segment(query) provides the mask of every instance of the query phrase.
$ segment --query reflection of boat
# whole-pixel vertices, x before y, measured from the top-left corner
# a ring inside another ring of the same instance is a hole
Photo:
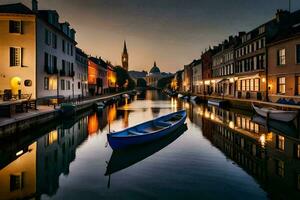
[[[96,110],[100,110],[104,109],[105,105],[103,102],[96,102],[94,105],[94,106]]]
[[[62,103],[60,108],[61,112],[64,116],[68,116],[73,115],[76,113],[76,106],[72,103]]]
[[[298,133],[297,129],[293,123],[286,123],[273,120],[268,120],[268,123],[266,119],[258,115],[254,115],[252,118],[252,121],[256,123],[264,126],[268,126],[269,131],[276,133],[281,134],[292,137],[297,138],[298,138]]]
[[[125,98],[130,99],[130,95],[128,94],[123,94],[122,97]]]
[[[109,162],[108,163],[107,169],[105,175],[110,175],[116,172],[124,169],[135,164],[140,161],[150,156],[164,148],[170,144],[183,134],[187,129],[187,125],[184,125],[179,127],[176,131],[158,141],[151,143],[146,144],[142,146],[137,146],[136,148],[132,148],[118,151],[113,151],[112,155]]]
[[[156,118],[156,119],[134,126],[118,132],[107,134],[108,141],[112,149],[120,149],[128,147],[128,146],[140,144],[152,141],[160,138],[172,132],[184,123],[187,115],[185,109],[180,111],[176,112]]]
[[[252,106],[256,112],[258,114],[266,118],[274,119],[275,120],[287,122],[291,121],[295,119],[298,113],[297,111],[287,111],[279,110],[272,108],[259,107],[252,104]]]

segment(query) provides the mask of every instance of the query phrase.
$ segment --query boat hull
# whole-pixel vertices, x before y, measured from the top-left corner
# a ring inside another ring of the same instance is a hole
[[[181,126],[183,125],[186,119],[186,112],[185,115],[175,124],[170,127],[154,133],[148,134],[143,135],[134,137],[114,137],[110,134],[107,135],[107,138],[110,145],[113,150],[115,150],[127,148],[131,146],[134,146],[150,142],[157,140],[173,132]]]
[[[297,117],[298,112],[296,111],[288,111],[272,110],[260,108],[256,106],[252,105],[257,114],[261,115],[263,117],[268,118],[279,121],[288,122],[292,121],[293,120]]]

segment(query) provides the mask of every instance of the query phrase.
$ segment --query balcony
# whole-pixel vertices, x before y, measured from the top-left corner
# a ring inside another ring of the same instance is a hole
[[[58,73],[58,71],[57,67],[53,67],[45,66],[45,72],[50,75],[53,75]]]

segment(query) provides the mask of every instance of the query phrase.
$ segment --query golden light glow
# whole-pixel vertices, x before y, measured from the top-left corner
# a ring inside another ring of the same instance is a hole
[[[117,115],[117,111],[116,104],[114,104],[109,108],[108,113],[108,121],[111,122],[115,120]]]
[[[266,79],[264,78],[262,78],[262,82],[265,83],[266,81]]]
[[[229,123],[229,127],[232,129],[234,129],[235,126],[233,121],[230,121]]]
[[[204,84],[203,83],[203,81],[200,81],[200,85]]]
[[[17,155],[15,156],[21,156],[19,155],[23,154],[23,150],[21,150],[15,154]]]
[[[231,84],[232,83],[234,82],[234,78],[230,78],[229,80]]]
[[[52,90],[56,90],[57,88],[57,79],[55,78],[50,78],[49,81],[49,89]]]
[[[263,148],[264,146],[265,148],[266,138],[265,134],[262,134],[259,139],[260,142]]]
[[[177,99],[173,98],[171,98],[171,107],[173,108],[177,108]]]
[[[175,79],[173,79],[171,83],[171,87],[174,91],[175,90],[177,89],[177,80]]]
[[[48,135],[48,143],[49,145],[52,144],[58,140],[58,134],[57,130],[55,130],[51,131]]]
[[[211,80],[211,83],[215,83],[215,80]]]
[[[209,85],[210,83],[210,81],[205,81],[205,83],[204,81],[205,85]]]
[[[10,80],[10,84],[12,92],[14,95],[18,94],[18,91],[20,87],[21,83],[21,78],[19,77],[14,77]]]
[[[96,113],[94,114],[89,116],[88,119],[88,134],[90,135],[96,133],[98,131],[99,127],[98,117]]]

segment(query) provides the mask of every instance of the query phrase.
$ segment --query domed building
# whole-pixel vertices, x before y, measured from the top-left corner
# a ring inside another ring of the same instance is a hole
[[[153,66],[145,78],[146,82],[147,82],[147,86],[150,87],[156,88],[157,86],[158,80],[159,80],[164,77],[168,76],[171,74],[161,72],[159,68],[159,66],[158,68],[156,63],[155,61]]]

